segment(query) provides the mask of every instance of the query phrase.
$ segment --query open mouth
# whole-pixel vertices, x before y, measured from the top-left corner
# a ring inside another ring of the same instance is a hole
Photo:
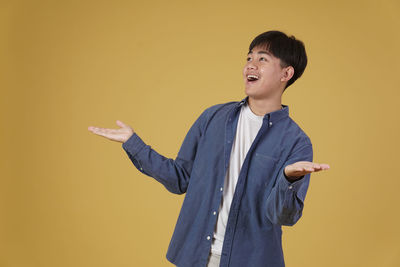
[[[250,74],[248,75],[247,76],[247,82],[250,83],[254,83],[260,78],[256,75]]]

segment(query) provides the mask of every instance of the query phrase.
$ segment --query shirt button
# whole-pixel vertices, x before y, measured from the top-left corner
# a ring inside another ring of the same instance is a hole
[[[209,236],[207,236],[206,239],[209,240],[212,238]]]
[[[141,172],[143,169],[141,166],[140,168]]]
[[[217,214],[215,210],[213,213],[213,215],[216,215]]]
[[[271,127],[273,123],[271,122],[269,122],[269,124]]]
[[[287,188],[292,189],[294,187],[291,185]]]
[[[223,191],[223,187],[222,188],[221,186],[220,191]]]

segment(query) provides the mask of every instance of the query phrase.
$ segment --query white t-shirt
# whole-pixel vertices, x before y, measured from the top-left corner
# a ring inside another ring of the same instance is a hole
[[[263,119],[264,116],[258,116],[252,112],[247,103],[241,107],[235,138],[233,142],[228,170],[227,170],[224,183],[224,187],[223,198],[220,205],[217,222],[214,232],[211,250],[213,254],[221,255],[222,247],[230,208],[239,174],[247,153],[250,147],[262,125]]]

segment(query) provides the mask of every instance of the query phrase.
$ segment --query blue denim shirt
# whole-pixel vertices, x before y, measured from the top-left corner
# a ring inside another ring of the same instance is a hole
[[[311,140],[290,117],[288,106],[282,104],[282,109],[266,114],[263,119],[263,123],[248,152],[241,168],[230,209],[223,245],[220,266],[241,267],[245,266],[282,267],[284,262],[281,239],[281,225],[294,225],[301,216],[310,177],[310,173],[291,183],[286,178],[283,171],[286,166],[298,161],[312,161],[313,156]],[[241,101],[213,105],[204,110],[191,127],[182,144],[176,159],[167,158],[159,154],[147,144],[135,133],[122,145],[134,165],[144,174],[154,178],[165,186],[170,192],[178,194],[186,193],[171,241],[166,256],[169,261],[180,267],[189,267],[206,266],[211,247],[213,233],[217,220],[217,214],[222,197],[225,174],[229,165],[230,154],[235,135],[241,106],[248,100],[248,96]]]

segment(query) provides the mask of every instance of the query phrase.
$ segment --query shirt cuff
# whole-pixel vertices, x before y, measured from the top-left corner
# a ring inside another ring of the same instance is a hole
[[[302,184],[304,180],[304,176],[303,176],[296,180],[292,182],[288,181],[284,172],[284,170],[282,170],[282,172],[280,176],[280,179],[279,184],[281,188],[286,189],[293,190],[297,192]]]
[[[141,150],[146,146],[146,145],[142,139],[135,133],[129,138],[129,139],[122,144],[123,149],[129,154],[129,155],[134,156]]]

